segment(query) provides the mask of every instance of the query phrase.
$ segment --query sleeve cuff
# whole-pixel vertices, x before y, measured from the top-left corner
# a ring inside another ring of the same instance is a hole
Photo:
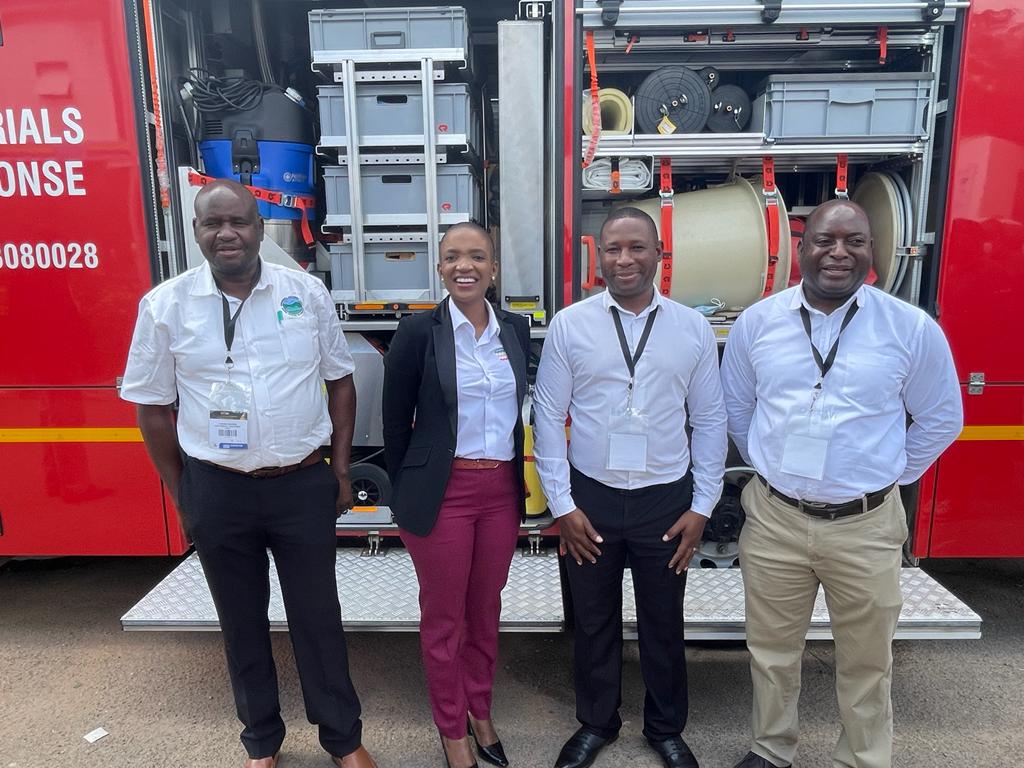
[[[566,515],[572,512],[577,508],[570,495],[549,502],[549,510],[554,518],[558,518]]]
[[[697,499],[695,498],[691,505],[691,510],[707,518],[711,517],[715,505],[709,505],[706,499]]]

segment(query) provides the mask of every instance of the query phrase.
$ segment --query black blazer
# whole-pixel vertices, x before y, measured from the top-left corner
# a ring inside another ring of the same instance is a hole
[[[430,312],[407,316],[401,320],[386,356],[382,406],[384,451],[388,473],[392,483],[390,507],[398,525],[416,535],[427,535],[435,523],[449,478],[456,447],[458,398],[454,335],[449,309],[448,298]],[[523,449],[524,431],[521,414],[527,383],[527,364],[529,352],[529,322],[525,317],[495,309],[500,330],[499,337],[505,349],[516,380],[518,412],[514,435],[516,477],[519,484],[520,513],[525,515],[525,487],[523,477]]]

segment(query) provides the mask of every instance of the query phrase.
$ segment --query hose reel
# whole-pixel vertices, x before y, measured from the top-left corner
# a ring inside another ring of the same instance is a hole
[[[679,65],[660,68],[650,74],[640,85],[635,95],[636,122],[641,133],[652,134],[694,133],[703,130],[711,112],[711,93],[705,78],[692,69]]]

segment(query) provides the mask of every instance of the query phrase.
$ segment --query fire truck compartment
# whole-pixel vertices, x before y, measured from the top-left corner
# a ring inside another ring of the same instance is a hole
[[[338,548],[336,560],[336,575],[345,628],[350,631],[417,631],[419,618],[418,588],[412,561],[404,549],[393,549],[368,557],[358,548]],[[191,554],[120,619],[126,631],[219,631],[219,624],[197,554]],[[501,630],[505,632],[559,632],[566,628],[557,556],[553,552],[530,555],[521,550],[513,558],[508,583],[502,594]],[[981,635],[981,617],[919,568],[902,569],[904,604],[896,634],[896,639],[978,639]],[[689,572],[685,599],[686,635],[689,640],[744,640],[743,578],[740,569],[694,569]],[[269,619],[272,630],[287,631],[287,619],[272,557],[268,554],[271,566]],[[631,576],[627,569],[623,584],[623,635],[630,640],[637,637],[636,611]],[[807,639],[828,640],[832,638],[824,595],[819,591]]]

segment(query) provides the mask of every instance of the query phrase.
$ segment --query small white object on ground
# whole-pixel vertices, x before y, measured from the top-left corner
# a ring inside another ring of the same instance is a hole
[[[109,735],[108,731],[101,727],[99,727],[88,733],[83,737],[88,743],[92,744]]]

